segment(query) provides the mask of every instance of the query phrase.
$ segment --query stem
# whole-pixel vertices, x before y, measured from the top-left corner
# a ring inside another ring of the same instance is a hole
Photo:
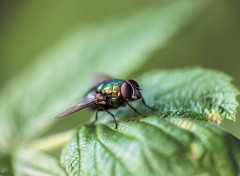
[[[73,130],[69,130],[69,131],[64,132],[56,134],[56,135],[49,136],[38,140],[34,141],[31,146],[36,149],[44,151],[50,151],[54,149],[59,148],[64,145],[67,141],[69,141],[74,131]]]

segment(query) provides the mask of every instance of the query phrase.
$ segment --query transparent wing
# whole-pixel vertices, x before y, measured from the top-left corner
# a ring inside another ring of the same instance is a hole
[[[77,111],[81,110],[94,104],[98,102],[100,100],[94,99],[88,101],[84,100],[67,109],[63,112],[56,116],[55,118],[62,118]]]

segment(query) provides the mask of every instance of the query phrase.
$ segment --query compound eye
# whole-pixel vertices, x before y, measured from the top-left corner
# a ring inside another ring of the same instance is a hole
[[[139,86],[137,82],[133,80],[127,80],[127,82],[128,82],[134,87],[140,88],[139,87]]]
[[[126,81],[122,84],[121,89],[121,94],[124,99],[129,100],[132,98],[133,92],[132,86],[127,82]]]

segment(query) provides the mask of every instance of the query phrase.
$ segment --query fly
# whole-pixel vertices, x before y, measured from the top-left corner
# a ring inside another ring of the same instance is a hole
[[[96,111],[95,119],[93,123],[97,121],[98,117],[98,112],[100,111],[104,111],[110,115],[113,119],[115,123],[115,128],[116,130],[118,126],[115,117],[116,116],[109,111],[111,109],[116,109],[120,107],[128,105],[134,112],[144,117],[146,117],[146,116],[142,114],[133,107],[130,103],[131,101],[135,101],[141,99],[143,105],[151,109],[153,109],[153,108],[147,105],[141,93],[141,90],[138,83],[136,81],[132,80],[112,79],[108,77],[108,79],[98,83],[98,84],[90,89],[85,95],[82,101],[67,109],[63,112],[56,116],[56,118],[62,118],[77,111],[87,108]]]

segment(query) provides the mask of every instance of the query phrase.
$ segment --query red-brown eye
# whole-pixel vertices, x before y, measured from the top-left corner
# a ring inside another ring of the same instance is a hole
[[[134,86],[132,87],[136,87],[139,88],[139,86],[137,82],[133,80],[127,80],[128,83],[132,85]]]
[[[132,87],[129,83],[125,81],[122,85],[121,88],[121,94],[124,99],[128,100],[132,98],[133,91]]]

